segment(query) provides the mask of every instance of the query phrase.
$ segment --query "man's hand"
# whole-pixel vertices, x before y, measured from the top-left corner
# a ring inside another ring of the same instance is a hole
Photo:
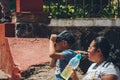
[[[56,34],[52,34],[50,38],[51,41],[56,42],[57,35]]]

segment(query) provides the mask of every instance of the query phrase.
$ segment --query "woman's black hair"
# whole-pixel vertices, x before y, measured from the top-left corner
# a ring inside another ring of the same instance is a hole
[[[96,51],[99,47],[101,49],[102,53],[102,54],[108,63],[109,62],[113,62],[114,65],[119,66],[120,66],[120,51],[113,46],[115,45],[110,44],[110,42],[104,37],[97,37],[93,40],[95,41],[95,46],[94,44]]]

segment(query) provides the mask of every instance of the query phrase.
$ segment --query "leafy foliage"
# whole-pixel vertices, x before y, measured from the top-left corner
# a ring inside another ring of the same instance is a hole
[[[59,2],[55,1],[57,2],[52,2],[46,5],[44,5],[44,9],[46,12],[50,12],[50,16],[48,17],[53,18],[88,18],[92,17],[96,18],[94,17],[105,18],[109,18],[120,17],[120,14],[119,16],[120,12],[118,2],[111,2],[107,5],[104,5],[100,6],[96,4],[92,4],[91,6],[91,4],[87,4],[85,5],[76,3],[76,5],[74,1],[74,3],[66,2],[66,0],[60,0]]]

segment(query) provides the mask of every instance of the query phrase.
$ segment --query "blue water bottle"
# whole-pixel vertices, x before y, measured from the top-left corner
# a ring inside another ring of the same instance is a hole
[[[82,55],[80,54],[78,54],[70,60],[68,64],[65,68],[61,74],[62,77],[66,80],[68,80],[73,72],[73,69],[76,69],[78,66],[80,62],[80,60],[82,57]]]

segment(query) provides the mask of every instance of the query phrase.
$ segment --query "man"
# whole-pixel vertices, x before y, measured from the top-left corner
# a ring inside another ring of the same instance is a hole
[[[74,57],[76,55],[72,49],[71,48],[75,42],[75,38],[73,34],[69,31],[68,30],[64,30],[64,31],[57,35],[56,34],[52,34],[50,38],[50,48],[49,46],[50,51],[48,52],[50,52],[49,56],[51,57],[51,61],[50,66],[52,67],[56,67],[55,78],[55,80],[64,80],[60,75],[61,73],[64,69],[68,63],[70,59]],[[69,78],[69,80],[73,80],[71,78],[73,77]]]

